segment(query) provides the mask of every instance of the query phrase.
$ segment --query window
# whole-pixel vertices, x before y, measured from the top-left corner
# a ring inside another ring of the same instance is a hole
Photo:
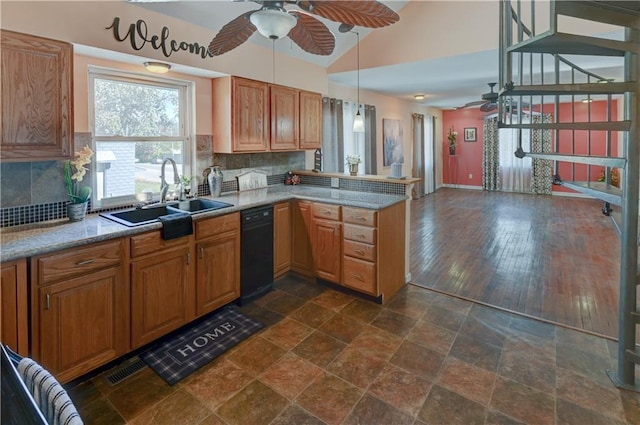
[[[95,209],[127,204],[148,198],[149,192],[154,199],[159,199],[161,166],[164,159],[171,158],[176,162],[178,174],[192,176],[191,126],[192,121],[191,104],[193,83],[170,79],[150,77],[99,68],[91,68],[89,72],[89,92],[90,124],[94,140],[95,160],[92,203]],[[167,164],[165,171],[166,180],[170,185],[170,191],[175,189],[175,178],[171,164]]]

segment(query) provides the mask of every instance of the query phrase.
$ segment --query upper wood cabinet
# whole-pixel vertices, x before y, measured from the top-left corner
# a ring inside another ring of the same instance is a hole
[[[1,121],[0,161],[7,162],[66,159],[70,157],[72,151],[73,131],[73,46],[68,43],[0,29],[1,58],[2,64],[0,70],[2,91],[0,111]]]
[[[291,151],[301,149],[315,149],[321,147],[322,108],[320,94],[272,84],[232,76],[212,79],[214,152],[219,153],[259,152],[274,151]]]
[[[267,151],[269,140],[269,92],[267,83],[235,77],[224,77],[212,79],[214,152],[219,153],[250,152]]]
[[[317,149],[322,147],[322,100],[320,94],[306,91],[299,91],[299,98],[300,109],[299,118],[300,126],[299,149]]]
[[[299,99],[298,90],[292,88],[274,85],[270,85],[270,120],[271,125],[270,138],[270,148],[272,151],[283,150],[296,150],[299,145],[298,141],[299,137]]]

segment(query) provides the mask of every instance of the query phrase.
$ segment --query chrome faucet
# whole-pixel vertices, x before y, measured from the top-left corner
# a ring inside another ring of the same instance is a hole
[[[169,161],[172,165],[174,176],[174,183],[178,186],[179,192],[179,197],[181,201],[183,196],[183,191],[181,186],[181,182],[179,176],[176,162],[171,158],[166,158],[163,162],[161,168],[161,173],[160,180],[161,178],[160,197],[160,203],[166,203],[166,196],[168,191],[169,185],[166,181],[165,176],[165,166]]]

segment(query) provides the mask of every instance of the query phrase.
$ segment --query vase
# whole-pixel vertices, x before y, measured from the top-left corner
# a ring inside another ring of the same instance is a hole
[[[358,173],[358,164],[356,163],[354,164],[349,164],[349,172],[351,176],[356,176]]]
[[[67,214],[70,221],[74,222],[83,220],[85,218],[87,210],[88,202],[81,203],[76,204],[72,203],[67,204]]]
[[[449,146],[449,151],[450,155],[456,155],[456,147],[454,146]]]

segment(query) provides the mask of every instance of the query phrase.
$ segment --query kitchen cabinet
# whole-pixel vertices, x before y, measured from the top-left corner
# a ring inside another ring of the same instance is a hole
[[[315,93],[306,91],[299,91],[299,98],[300,109],[299,118],[300,126],[299,145],[299,149],[317,149],[322,147],[322,97],[319,93]]]
[[[128,351],[129,319],[129,285],[122,266],[124,249],[122,239],[92,245],[33,258],[31,263],[32,271],[32,356],[54,375],[60,382],[64,383],[114,359]]]
[[[292,151],[300,149],[316,149],[321,147],[322,109],[320,94],[238,77],[231,76],[212,79],[214,152],[220,153],[260,152],[273,151]]]
[[[131,237],[131,344],[134,349],[150,342],[187,323],[195,318],[195,304],[194,283],[192,279],[192,259],[191,251],[192,237],[183,237],[164,241],[159,230]]]
[[[274,85],[269,85],[270,97],[270,150],[275,151],[289,151],[298,149],[299,143],[299,97],[298,90],[292,88]]]
[[[196,313],[198,317],[240,298],[240,216],[238,212],[196,222],[196,251],[197,255],[196,268]]]
[[[268,149],[269,141],[269,92],[267,83],[236,77],[223,77],[212,79],[213,113],[213,129],[214,151],[218,153],[257,152],[263,152]]]
[[[3,344],[9,345],[11,349],[23,356],[28,356],[29,352],[28,337],[28,309],[27,286],[26,259],[3,263],[1,267],[0,294],[0,339]]]
[[[73,132],[73,46],[68,43],[0,29],[1,58],[2,66],[0,70],[2,90],[0,112],[0,160],[4,162],[55,160],[69,158],[72,152]]]
[[[291,202],[283,202],[274,205],[274,278],[280,277],[291,269],[292,251],[292,223]]]
[[[313,203],[312,207],[313,217],[313,226],[311,234],[313,261],[316,276],[325,280],[336,283],[341,283],[342,239],[342,224],[340,220],[341,207],[337,205],[332,205],[317,203]]]
[[[291,269],[297,272],[309,276],[313,276],[313,261],[311,243],[311,232],[312,222],[311,207],[312,203],[308,201],[293,201],[292,206],[292,229],[293,235],[292,246]]]

